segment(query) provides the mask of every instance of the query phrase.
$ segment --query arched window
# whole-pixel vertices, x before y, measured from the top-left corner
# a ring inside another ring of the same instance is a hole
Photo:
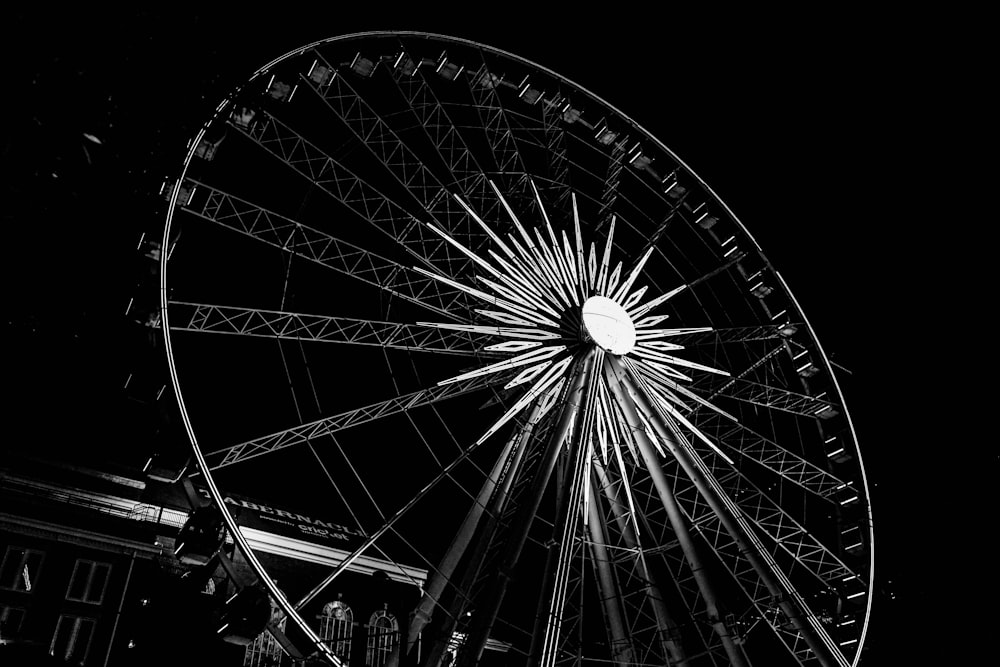
[[[246,647],[243,665],[247,667],[276,667],[280,665],[283,654],[282,648],[269,631],[265,629]],[[284,633],[286,622],[283,612],[272,598],[271,603],[271,623]]]
[[[382,667],[387,661],[398,640],[398,624],[395,617],[384,609],[374,612],[370,618],[369,624],[366,660],[367,667]]]
[[[319,620],[319,634],[324,643],[343,661],[345,665],[349,664],[351,648],[351,640],[353,629],[353,613],[349,606],[338,600],[326,604],[323,608]]]
[[[277,667],[280,663],[283,652],[280,646],[268,630],[263,630],[246,648],[243,666],[248,667]],[[279,625],[279,629],[284,630],[284,618]]]

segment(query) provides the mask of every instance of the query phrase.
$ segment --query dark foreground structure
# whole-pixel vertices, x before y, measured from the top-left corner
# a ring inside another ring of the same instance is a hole
[[[179,485],[151,479],[138,470],[99,470],[33,460],[8,460],[0,470],[0,654],[3,664],[176,665],[190,660],[213,665],[267,665],[292,664],[269,632],[240,637],[224,626],[238,588],[254,591],[252,574],[238,551],[222,547],[230,560],[224,568],[214,560],[198,565],[196,556],[180,548],[178,538],[192,511]],[[427,572],[416,568],[401,568],[376,559],[361,558],[327,595],[306,607],[335,652],[353,665],[383,665],[407,619],[406,610],[414,605]],[[229,498],[254,549],[279,576],[278,584],[291,595],[345,556],[346,552],[331,545],[356,537],[334,522],[243,499]],[[264,596],[264,620],[270,613]],[[279,614],[271,622],[283,628]]]

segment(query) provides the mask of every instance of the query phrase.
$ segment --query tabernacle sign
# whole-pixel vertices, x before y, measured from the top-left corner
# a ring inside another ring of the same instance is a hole
[[[291,538],[340,549],[351,550],[360,544],[366,536],[361,530],[333,522],[294,512],[287,511],[237,497],[225,496],[224,501],[229,507],[240,526],[256,529]]]

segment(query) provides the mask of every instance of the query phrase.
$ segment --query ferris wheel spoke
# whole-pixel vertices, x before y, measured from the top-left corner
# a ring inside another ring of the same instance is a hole
[[[815,641],[811,642],[788,614],[782,603],[799,596],[775,596],[745,553],[724,527],[719,516],[713,515],[699,525],[699,532],[748,599],[758,622],[763,622],[800,665],[830,664],[847,665],[849,661],[843,650],[834,641],[827,630],[818,623],[820,615],[811,610],[805,600],[797,601],[797,605],[807,617],[819,628],[817,633],[825,650],[823,654],[816,651]]]
[[[766,408],[779,410],[803,417],[826,419],[835,416],[840,412],[838,404],[824,398],[808,395],[782,388],[738,378],[727,382],[722,386],[708,392],[711,398],[724,397]]]
[[[462,210],[448,194],[447,189],[423,162],[351,85],[347,75],[328,63],[319,52],[313,51],[315,58],[322,64],[318,70],[315,65],[311,71],[322,74],[302,75],[308,86],[343,123],[367,150],[405,189],[428,216],[451,234],[463,236],[471,240],[479,234]],[[433,261],[450,276],[464,275],[469,263],[436,239],[434,244],[425,241],[423,256]]]
[[[632,228],[640,231],[644,237],[648,234],[646,226],[654,227],[661,223],[652,218],[644,206],[632,201],[620,187],[620,177],[618,183],[610,186],[617,189],[617,196],[609,207],[610,214],[607,214],[599,229],[594,222],[594,230],[607,228],[611,217],[616,217],[621,222],[631,219],[639,225],[629,223]],[[580,176],[580,181],[586,181],[589,187],[599,190],[602,194],[607,186],[607,170],[600,172],[594,171],[594,166],[568,156],[575,152],[569,149],[566,160],[572,167],[572,173]],[[537,129],[523,125],[515,130],[520,141],[536,151],[549,151],[549,142],[545,135],[544,121]],[[605,148],[592,146],[582,141],[581,137],[571,132],[564,132],[564,136],[572,140],[570,144],[585,152],[591,152],[598,161],[605,161],[609,158]],[[662,199],[663,193],[652,187],[649,179],[639,177],[639,170],[634,170],[632,182],[637,184],[650,195]],[[554,203],[565,209],[564,214],[567,220],[570,214],[567,202],[569,194],[562,196],[556,195]],[[550,109],[553,115],[564,118],[567,113],[572,117],[572,110],[561,111],[561,107],[552,108],[547,101],[545,106]],[[600,196],[595,196],[592,203],[600,210],[604,199]],[[587,189],[581,185],[574,185],[574,191],[578,192]],[[645,252],[653,244],[647,244],[637,252]],[[572,122],[585,124],[585,121],[578,119]],[[508,114],[520,118],[520,114]]]
[[[462,81],[475,98],[475,66],[459,65],[450,62],[444,53],[436,61],[411,55],[402,39],[399,52],[392,69],[392,77],[408,106],[453,177],[454,194],[461,194],[482,218],[492,223],[503,222],[498,202],[490,188],[489,180],[503,183],[510,193],[531,204],[529,195],[528,173],[520,162],[520,170],[512,172],[483,163],[486,156],[477,156],[466,141],[464,132],[484,132],[480,127],[473,128],[461,126],[456,122],[428,80],[431,67],[441,78],[453,82]],[[487,143],[496,158],[497,150],[505,157],[499,161],[503,164],[516,148],[511,135],[498,138],[488,130]],[[481,250],[488,242],[482,235],[470,236],[467,243],[472,250]],[[495,104],[487,104],[490,113],[500,113],[501,109]],[[495,114],[490,117],[499,122],[501,118]]]
[[[742,494],[734,490],[728,495],[739,500],[738,507],[731,510],[730,516],[744,520],[770,539],[767,543],[759,539],[753,539],[753,530],[746,532],[754,546],[754,553],[747,553],[725,525],[726,516],[713,511],[705,512],[705,504],[700,505],[702,513],[690,512],[691,520],[754,605],[759,617],[767,623],[790,652],[804,664],[834,660],[839,665],[847,665],[842,640],[839,644],[831,637],[831,628],[826,624],[836,616],[828,611],[817,612],[791,583],[786,573],[776,562],[778,551],[783,550],[823,585],[819,590],[838,591],[842,599],[851,596],[848,586],[858,587],[857,578],[833,553],[803,529],[795,527],[795,522],[762,493]],[[756,562],[755,557],[763,559],[784,590],[783,597],[776,598],[773,588]],[[776,604],[776,600],[791,604],[809,624],[813,636],[803,630],[785,604]],[[740,479],[741,475],[730,475],[719,485],[720,489],[733,490],[732,479]]]
[[[493,151],[501,154],[498,164],[508,164],[524,170],[525,162],[518,159],[518,142],[524,142],[549,155],[548,179],[559,192],[554,199],[554,205],[568,209],[569,185],[569,161],[565,130],[562,124],[577,119],[567,120],[562,108],[567,99],[560,94],[541,95],[540,91],[532,89],[528,78],[518,85],[502,79],[496,81],[475,62],[457,63],[443,56],[435,60],[418,58],[401,43],[401,52],[396,56],[392,70],[394,79],[433,143],[440,148],[458,142],[465,146],[457,127],[427,81],[427,73],[433,70],[443,80],[451,81],[463,78],[474,88],[477,81],[492,85],[493,89],[508,88],[521,99],[523,105],[542,109],[540,119],[504,106],[498,96],[477,96],[473,88],[474,107],[497,127],[487,130],[487,140]],[[442,151],[441,156],[456,175],[456,183],[483,181],[467,168],[476,158],[463,151]],[[469,199],[487,204],[482,217],[492,220],[492,209],[487,192],[481,191],[475,196],[468,192]],[[522,203],[530,203],[523,182],[518,193]],[[481,126],[462,128],[466,131],[482,132]],[[515,125],[514,118],[524,119],[525,123]],[[588,171],[586,167],[578,164],[577,168]],[[479,170],[486,173],[480,161]]]
[[[462,133],[427,79],[429,69],[434,66],[438,72],[451,71],[445,58],[441,68],[437,68],[437,62],[427,59],[413,57],[401,43],[401,51],[397,56],[391,71],[392,78],[405,102],[452,177],[449,187],[453,188],[453,195],[459,195],[486,220],[497,223],[500,213],[500,203],[494,195],[489,185],[489,178],[498,176],[488,172],[466,143]],[[477,233],[466,241],[472,250],[480,250],[486,243],[486,239]],[[442,191],[437,198],[447,197],[449,193]],[[438,206],[452,204],[439,201]]]
[[[671,452],[699,494],[723,527],[726,533],[771,595],[779,600],[778,606],[787,617],[795,631],[824,667],[845,666],[847,662],[829,634],[779,567],[739,508],[727,495],[714,475],[690,449],[690,445],[678,439],[673,428],[662,417],[652,401],[646,397],[641,387],[636,384],[622,364],[612,357],[608,357],[606,372],[613,389],[624,404],[630,396],[638,410],[646,415],[646,422]],[[650,466],[651,474],[655,467]]]
[[[715,452],[705,451],[698,455],[705,469],[729,498],[733,499],[741,514],[771,540],[769,550],[772,560],[779,549],[784,551],[819,582],[825,591],[836,592],[843,603],[867,594],[867,589],[858,572],[851,568],[830,548],[815,536],[812,532],[741,472],[723,463]],[[690,521],[696,526],[704,526],[715,512],[707,504],[686,503]],[[689,501],[696,491],[689,486],[678,495]]]
[[[735,503],[743,515],[773,540],[774,549],[782,548],[829,589],[844,588],[846,582],[856,579],[857,574],[795,518],[790,515],[757,485],[741,472],[723,463],[714,452],[706,451],[699,454],[699,458],[708,472]],[[700,526],[714,510],[701,503],[688,514],[692,522]],[[845,591],[845,595],[852,595],[862,586],[860,582]],[[694,494],[689,487],[688,494]]]
[[[199,181],[188,179],[193,191],[183,210],[203,220],[211,222],[383,290],[453,320],[463,320],[455,312],[467,312],[467,297],[458,290],[449,288],[401,264],[298,222]]]
[[[818,496],[834,503],[844,490],[853,491],[852,485],[833,474],[783,447],[776,442],[761,435],[740,422],[726,419],[717,413],[695,411],[692,415],[692,421],[727,450],[753,461],[777,475]]]
[[[629,150],[628,138],[624,137],[610,146],[610,153],[607,157],[607,166],[603,179],[597,223],[597,229],[602,229],[609,224],[614,213],[614,205],[618,197],[618,193],[622,172],[626,163],[626,157]]]
[[[421,406],[428,405],[483,389],[509,376],[504,374],[499,379],[495,376],[485,378],[479,377],[441,386],[436,386],[407,394],[273,433],[207,453],[206,460],[212,471],[296,445],[358,425],[376,420]]]
[[[272,115],[261,110],[246,127],[232,122],[239,132],[301,175],[334,199],[352,210],[381,233],[386,235],[422,264],[430,266],[429,256],[444,243],[397,203],[388,198],[373,186],[327,154]],[[458,308],[463,304],[453,304],[452,309]]]
[[[485,513],[488,520],[496,516],[502,509],[505,498],[517,473],[522,459],[536,428],[547,412],[545,400],[539,400],[534,405],[525,422],[513,432],[462,523],[456,532],[446,553],[437,566],[428,581],[409,628],[406,650],[410,651],[438,607],[446,587],[452,580],[459,562],[465,554]]]
[[[524,175],[528,172],[498,92],[500,86],[514,88],[515,86],[492,73],[486,63],[484,54],[480,52],[478,61],[469,65],[463,78],[479,119],[477,127],[471,129],[482,134],[490,151],[490,163],[487,168],[496,170],[497,177],[492,180],[506,182],[505,194],[518,205],[526,210],[533,210],[535,203]]]
[[[752,374],[771,362],[779,355],[787,352],[785,345],[780,344],[761,356],[740,373],[731,376],[720,383],[714,383],[708,378],[703,378],[692,383],[689,388],[699,394],[705,395],[709,402],[721,396],[766,408],[779,410],[803,417],[827,419],[837,416],[840,412],[840,406],[822,396],[812,396],[747,379]]]
[[[516,85],[491,72],[484,52],[480,49],[478,66],[473,72],[471,66],[468,79],[470,90],[477,106],[477,110],[480,114],[480,121],[500,173],[513,172],[527,173],[526,166],[518,148],[507,114],[498,91],[500,86],[516,89]]]
[[[689,407],[685,409],[698,433],[708,433],[714,443],[747,459],[812,493],[830,502],[836,502],[845,490],[851,490],[850,485],[834,475],[745,426],[739,419],[725,412],[677,383],[657,373],[649,367],[637,367],[637,371],[644,381],[664,392],[676,391],[682,396],[695,400],[699,404],[693,409]],[[680,398],[674,397],[674,402],[682,404]]]
[[[643,250],[646,250],[657,246],[662,238],[676,220],[685,218],[682,211],[690,211],[691,207],[687,202],[687,196],[688,192],[685,193],[672,199],[672,202],[669,209],[656,226],[655,230],[649,235]]]
[[[716,396],[714,392],[725,390],[737,380],[743,379],[755,372],[762,367],[771,362],[779,355],[787,352],[785,344],[779,343],[758,357],[749,365],[737,373],[731,373],[730,377],[718,384],[716,378],[706,376],[695,380],[689,388],[700,393],[709,393],[709,401]]]
[[[570,164],[566,139],[566,130],[560,123],[561,115],[556,104],[543,99],[541,105],[541,119],[546,152],[548,156],[548,172],[550,180],[556,186],[558,193],[554,199],[553,204],[556,208],[566,209],[567,201],[572,190]],[[525,83],[522,96],[532,90],[529,83]]]
[[[440,159],[456,183],[467,182],[487,174],[466,143],[463,136],[426,77],[427,70],[432,67],[438,68],[434,60],[414,56],[401,41],[400,50],[391,69],[392,80],[413,116],[418,122],[425,136],[435,148]]]
[[[735,499],[734,513],[739,513],[772,541],[768,545],[760,543],[760,548],[769,550],[765,555],[768,563],[773,563],[781,581],[785,580],[782,571],[777,567],[775,558],[779,549],[784,551],[804,570],[812,575],[821,585],[821,589],[839,595],[841,605],[868,593],[858,573],[849,568],[840,558],[741,472],[731,467],[731,461],[721,462],[722,454],[717,451],[708,451],[693,458],[708,474],[708,478],[714,481],[723,498]],[[701,512],[690,511],[688,515],[693,524],[702,528],[716,518],[717,509],[704,502],[697,506]],[[813,621],[819,616],[805,607],[807,617],[823,641],[833,645],[825,627]],[[704,494],[688,487],[688,498]],[[675,433],[679,445],[690,449],[683,439]],[[834,613],[828,609],[823,615],[832,620]]]
[[[170,301],[170,329],[177,331],[206,332],[286,340],[318,341],[467,356],[498,356],[496,352],[486,349],[492,342],[492,338],[470,331],[349,318],[174,301]]]
[[[676,335],[671,337],[669,341],[688,346],[712,345],[773,340],[786,337],[795,325],[786,324],[784,325],[760,325],[741,327],[728,327],[714,328]]]
[[[320,583],[302,597],[295,605],[295,609],[300,609],[308,604],[320,594],[355,561],[376,544],[381,537],[390,531],[394,531],[397,523],[403,518],[425,497],[444,480],[449,479],[457,466],[469,458],[482,442],[481,441],[472,443],[466,447],[449,463],[441,468],[435,477],[431,480],[419,491],[390,517],[386,519],[380,527],[368,535],[364,541],[349,555],[342,560]]]

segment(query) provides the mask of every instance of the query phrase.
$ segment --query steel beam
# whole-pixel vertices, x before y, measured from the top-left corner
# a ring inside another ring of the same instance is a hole
[[[594,461],[595,475],[608,501],[625,546],[634,552],[634,566],[638,571],[643,582],[644,594],[653,611],[663,655],[668,663],[680,666],[686,664],[686,654],[682,645],[678,640],[679,635],[676,623],[671,616],[664,602],[664,596],[655,576],[648,566],[644,550],[626,514],[625,507],[614,488],[610,472],[598,462]],[[595,493],[595,503],[599,502]]]
[[[361,424],[419,407],[474,392],[501,380],[495,376],[472,378],[468,380],[424,389],[280,431],[234,445],[210,452],[205,455],[212,471],[299,444]]]
[[[552,667],[555,661],[562,629],[563,613],[571,559],[579,544],[578,529],[580,518],[578,513],[583,505],[584,488],[589,482],[589,461],[594,421],[596,416],[597,391],[600,380],[599,370],[602,364],[603,351],[598,349],[595,354],[582,405],[573,428],[573,439],[568,451],[562,459],[561,476],[555,481],[558,485],[556,496],[557,508],[552,537],[547,544],[547,560],[543,576],[530,649],[527,663],[528,667]]]
[[[597,575],[599,592],[609,635],[612,662],[620,667],[625,667],[633,662],[634,650],[629,636],[626,631],[619,602],[620,595],[613,568],[613,561],[607,549],[604,526],[599,508],[599,498],[595,495],[590,504],[588,515],[588,526],[590,537],[590,546],[594,567]]]
[[[684,334],[670,337],[670,342],[687,346],[725,344],[772,340],[784,337],[780,334],[783,326],[775,325],[759,325],[755,326],[718,328],[708,331]]]
[[[459,667],[472,667],[479,663],[487,640],[491,632],[511,578],[513,570],[518,562],[534,518],[537,514],[544,492],[549,483],[561,450],[562,443],[579,413],[586,412],[586,401],[589,394],[586,390],[595,371],[594,366],[595,351],[591,350],[578,361],[580,368],[565,402],[560,423],[549,442],[539,469],[532,480],[527,501],[519,508],[517,520],[511,525],[517,527],[517,533],[508,537],[502,554],[501,565],[486,592],[486,597],[478,608],[469,637],[459,653],[458,662]]]
[[[510,476],[517,474],[517,469],[527,444],[540,418],[541,402],[534,406],[524,427],[512,434],[453,539],[449,548],[428,581],[420,602],[415,610],[409,626],[405,652],[410,653],[424,628],[439,605],[446,586],[450,582],[458,564],[464,555],[491,500],[498,493],[502,493],[504,484],[509,485]],[[399,661],[398,651],[394,651],[386,667],[396,667]]]
[[[842,667],[847,663],[817,620],[805,612],[808,608],[760,543],[735,503],[724,494],[685,443],[680,443],[660,413],[619,361],[610,355],[606,364],[606,376],[617,396],[631,400],[636,408],[643,411],[657,435],[669,449],[705,501],[709,505],[739,549],[743,553],[793,626],[823,667]]]
[[[493,337],[471,332],[378,321],[196,303],[177,301],[170,301],[171,330],[214,333],[288,340],[327,342],[466,356],[496,357],[502,354],[483,350],[493,342]]]
[[[465,237],[467,245],[475,245],[473,238],[483,236],[455,200],[447,195],[446,188],[370,105],[364,99],[351,84],[348,76],[327,62],[318,52],[314,51],[315,57],[334,73],[325,83],[317,85],[303,75],[304,82],[350,130],[356,138],[384,167],[438,225],[452,235]],[[438,239],[424,242],[424,257],[446,267],[444,272],[451,277],[463,275],[469,266],[468,260],[455,252],[448,244]],[[405,245],[408,239],[400,238]]]
[[[645,468],[649,473],[657,493],[693,573],[699,589],[705,600],[708,619],[720,638],[731,663],[737,667],[747,667],[748,663],[742,650],[735,643],[720,614],[718,598],[710,581],[673,492],[663,472],[654,446],[647,437],[644,424],[637,411],[638,400],[632,395],[624,366],[616,358],[609,356],[603,369],[610,389],[625,417]]]
[[[195,186],[191,199],[183,206],[183,210],[198,217],[371,285],[428,309],[450,320],[467,321],[454,312],[471,313],[471,301],[462,293],[394,261],[289,218],[194,179],[189,179],[185,182]]]

